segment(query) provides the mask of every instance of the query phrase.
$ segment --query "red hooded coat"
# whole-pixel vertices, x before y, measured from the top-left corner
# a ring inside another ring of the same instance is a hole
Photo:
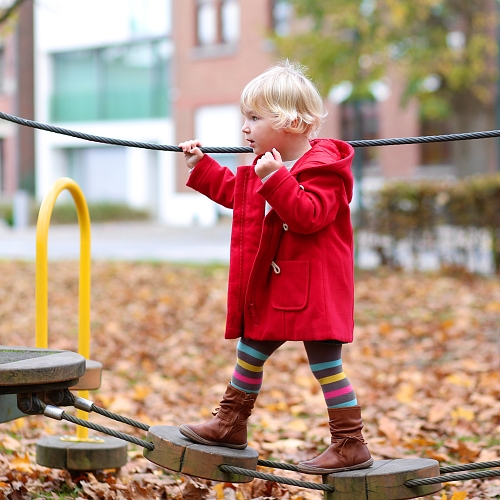
[[[254,172],[254,165],[238,167],[235,175],[206,154],[191,173],[187,185],[233,211],[228,290],[227,317],[225,337],[234,339],[242,336],[256,340],[335,340],[351,343],[353,334],[354,287],[353,280],[353,235],[349,206],[352,197],[353,181],[351,165],[354,154],[353,148],[345,142],[331,139],[317,139],[311,141],[312,148],[296,162],[290,172],[283,166],[264,183]],[[265,217],[265,200],[273,207]]]

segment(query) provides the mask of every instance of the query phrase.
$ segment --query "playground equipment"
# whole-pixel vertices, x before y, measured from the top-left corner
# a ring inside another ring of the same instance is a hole
[[[294,471],[298,470],[295,465],[259,459],[256,451],[250,448],[240,451],[196,444],[184,438],[175,427],[146,425],[100,408],[84,397],[90,388],[97,388],[96,377],[100,378],[100,368],[88,359],[88,345],[84,339],[89,327],[89,316],[82,315],[90,296],[90,223],[84,198],[78,186],[69,179],[60,179],[54,186],[46,204],[48,215],[42,216],[40,243],[37,230],[37,347],[46,347],[47,304],[46,245],[50,212],[60,191],[65,188],[71,192],[77,206],[81,231],[80,310],[79,350],[89,373],[93,372],[93,383],[83,375],[81,358],[67,365],[62,362],[67,358],[67,352],[0,346],[0,423],[25,414],[42,414],[58,420],[64,420],[143,447],[145,458],[164,468],[186,474],[213,480],[231,482],[247,482],[255,478],[324,491],[325,500],[393,500],[415,498],[433,494],[440,490],[442,483],[500,476],[500,461],[440,467],[437,461],[429,459],[378,460],[368,469],[342,472],[323,476],[323,484],[297,480],[257,471],[257,466]],[[66,437],[56,442],[40,440],[37,446],[37,461],[43,465],[84,470],[106,467],[98,456],[105,449],[111,450],[109,456],[123,457],[123,447],[117,448],[86,438],[83,428],[74,440],[79,446],[65,445]],[[118,140],[85,134],[34,122],[0,112],[0,118],[22,125],[102,143],[167,151],[181,151],[178,147]],[[500,130],[486,132],[366,141],[351,141],[351,146],[360,147],[473,139],[500,136]],[[91,411],[146,431],[148,436],[144,440],[89,422],[83,413]],[[33,380],[34,361],[26,362],[35,358],[36,362],[50,368],[43,373],[59,372],[59,381],[51,375]],[[203,148],[204,152],[226,153],[251,152],[250,148]],[[74,406],[84,418],[72,417],[58,406]],[[83,389],[77,398],[68,390],[72,387]],[[13,394],[17,394],[17,409],[11,407]],[[83,376],[78,384],[74,375]],[[479,472],[455,473],[475,470]],[[108,465],[109,469],[120,465]]]
[[[294,465],[260,461],[257,452],[250,448],[240,450],[196,444],[183,437],[176,426],[148,426],[97,407],[88,398],[89,391],[100,387],[102,365],[90,359],[90,219],[84,195],[78,185],[71,179],[61,178],[56,181],[42,202],[37,225],[36,248],[36,348],[28,348],[0,346],[0,398],[0,404],[8,403],[9,409],[2,417],[2,422],[26,414],[42,414],[58,420],[66,420],[77,425],[77,436],[49,436],[37,441],[37,463],[48,467],[75,470],[91,470],[122,467],[127,461],[127,441],[143,447],[145,459],[167,469],[202,478],[230,482],[248,482],[257,477],[324,491],[327,499],[348,499],[356,492],[356,498],[385,499],[412,498],[433,493],[441,488],[440,483],[409,488],[405,483],[409,480],[434,477],[440,470],[435,460],[400,460],[378,461],[369,469],[325,476],[323,484],[294,480],[256,471],[258,465],[295,470]],[[48,350],[48,231],[53,208],[59,194],[65,189],[69,191],[76,205],[80,230],[80,257],[78,352]],[[86,415],[92,411],[147,431],[147,439],[143,440],[89,422]],[[74,406],[77,410],[77,418],[68,414],[59,406]],[[88,428],[109,435],[103,438],[89,437]],[[17,395],[17,410],[13,408],[13,394]],[[69,389],[78,391],[76,398]]]
[[[36,347],[48,349],[48,232],[53,208],[58,197],[63,190],[68,190],[72,196],[77,210],[80,233],[79,313],[78,340],[78,352],[85,360],[84,371],[73,385],[73,390],[77,390],[79,397],[88,398],[89,390],[99,389],[101,382],[102,364],[90,359],[90,302],[91,280],[91,238],[89,213],[85,198],[80,188],[71,178],[61,178],[55,182],[43,200],[38,217],[36,240]],[[37,444],[37,463],[48,467],[81,470],[90,470],[120,467],[127,462],[127,445],[114,438],[89,437],[87,428],[78,425],[75,437],[64,436],[60,437],[52,436],[41,439]],[[77,416],[82,419],[87,419],[87,412],[78,409]]]

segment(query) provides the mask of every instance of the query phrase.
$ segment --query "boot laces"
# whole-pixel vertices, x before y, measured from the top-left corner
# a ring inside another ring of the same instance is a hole
[[[343,451],[346,445],[349,440],[353,440],[357,441],[362,444],[366,444],[362,436],[349,435],[338,439],[334,441],[332,438],[332,443],[335,448],[340,447],[339,451],[337,452],[341,455],[343,455]]]

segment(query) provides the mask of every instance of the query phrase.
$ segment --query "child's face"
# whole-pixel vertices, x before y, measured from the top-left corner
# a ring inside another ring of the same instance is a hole
[[[253,149],[256,155],[261,155],[275,148],[280,152],[284,144],[285,136],[285,130],[278,130],[274,128],[272,120],[269,116],[259,115],[253,110],[243,112],[244,120],[242,131],[245,135],[245,139]]]

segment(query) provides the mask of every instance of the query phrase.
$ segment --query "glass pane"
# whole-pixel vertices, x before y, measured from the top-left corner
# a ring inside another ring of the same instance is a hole
[[[151,81],[153,61],[152,48],[150,44],[139,44],[134,46],[106,49],[102,51],[103,71],[103,118],[108,119],[141,118],[149,117],[151,112]]]
[[[215,5],[211,2],[202,4],[198,7],[197,22],[197,27],[198,41],[200,45],[209,45],[217,43],[217,14]]]
[[[68,121],[126,119],[136,119],[168,116],[169,112],[168,90],[169,86],[169,63],[171,52],[171,45],[166,39],[153,42],[144,42],[131,45],[109,47],[100,49],[54,55],[54,94],[52,100],[52,116],[55,121]]]
[[[275,31],[278,36],[287,36],[290,32],[290,25],[292,14],[292,7],[288,0],[274,0],[272,8],[273,26]]]
[[[222,37],[224,42],[229,43],[235,43],[239,40],[240,34],[240,9],[238,0],[225,0],[222,6],[221,19],[222,17]]]
[[[97,63],[94,51],[77,51],[69,53],[54,54],[54,94],[52,100],[52,119],[56,121],[71,121],[94,120],[98,118],[98,72]]]

